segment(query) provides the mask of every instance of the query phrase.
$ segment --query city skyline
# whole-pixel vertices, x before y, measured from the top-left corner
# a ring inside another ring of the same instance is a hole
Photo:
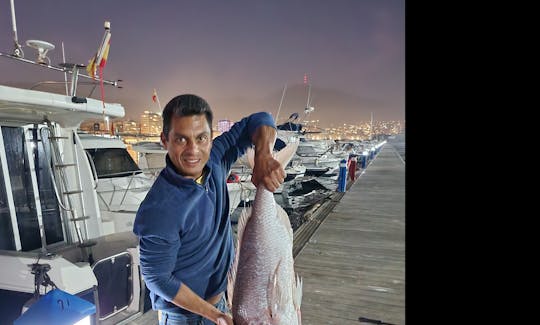
[[[100,0],[94,2],[57,0],[53,6],[63,10],[50,10],[51,2],[15,2],[15,7],[18,37],[28,59],[35,60],[35,50],[24,46],[27,39],[43,40],[54,44],[56,48],[48,53],[52,66],[62,62],[62,41],[64,45],[67,62],[87,64],[96,51],[102,36],[104,20],[111,23],[111,47],[103,78],[111,80],[122,79],[122,90],[105,86],[105,101],[122,103],[126,111],[126,118],[135,118],[145,110],[160,112],[152,97],[155,88],[162,107],[174,96],[183,93],[195,93],[207,99],[214,111],[215,119],[236,120],[250,113],[263,110],[276,114],[282,98],[283,88],[287,85],[280,112],[281,118],[303,110],[306,104],[308,89],[307,83],[311,85],[311,105],[316,108],[309,119],[319,119],[324,126],[369,119],[370,112],[379,120],[405,120],[405,3],[400,0],[339,0],[332,3],[320,0],[272,1],[234,0],[226,2],[205,0],[189,3],[162,1],[116,1],[112,3]],[[1,80],[3,84],[30,86],[41,80],[63,80],[63,73],[37,72],[34,66],[0,58]],[[0,52],[13,53],[13,39],[9,3],[4,3],[0,9]],[[92,88],[81,83],[80,94],[89,93]],[[99,87],[94,90],[93,97],[99,98]],[[57,86],[60,93],[64,86]]]
[[[354,124],[346,123],[330,127],[324,128],[319,127],[319,120],[305,120],[303,123],[302,132],[307,138],[316,139],[337,139],[364,140],[374,136],[388,136],[403,133],[405,129],[404,121],[360,121]],[[122,136],[125,142],[128,137],[133,141],[132,137],[141,137],[145,142],[148,137],[158,137],[154,140],[159,142],[159,137],[162,130],[162,125],[161,114],[157,112],[144,111],[137,119],[117,119],[110,121],[108,126],[107,122],[101,119],[91,119],[82,122],[79,128],[80,131],[98,134],[108,134]],[[233,120],[223,120],[214,121],[212,128],[215,136],[230,129],[234,123]]]

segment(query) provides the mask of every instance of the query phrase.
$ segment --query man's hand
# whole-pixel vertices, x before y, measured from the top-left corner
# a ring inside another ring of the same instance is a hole
[[[226,315],[218,317],[217,320],[216,324],[219,325],[234,325],[233,321],[230,315],[226,314]]]
[[[259,153],[255,153],[254,165],[251,180],[256,187],[260,184],[262,184],[271,192],[275,192],[278,188],[284,181],[286,174],[283,168],[278,161],[273,158],[271,154],[267,153]]]
[[[272,153],[276,135],[276,129],[270,126],[262,125],[256,130],[252,140],[255,145],[254,163],[251,180],[256,187],[262,183],[268,191],[274,192],[283,183],[286,176],[284,169],[278,161],[272,157]]]

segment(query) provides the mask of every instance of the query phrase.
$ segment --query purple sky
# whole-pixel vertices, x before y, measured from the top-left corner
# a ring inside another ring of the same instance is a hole
[[[312,85],[312,104],[315,108],[312,118],[321,120],[321,126],[369,120],[372,111],[375,118],[405,120],[405,0],[199,0],[195,1],[147,0],[84,1],[80,0],[18,1],[15,5],[19,41],[23,46],[28,39],[44,40],[57,45],[48,55],[53,65],[62,62],[61,42],[65,42],[66,62],[87,64],[90,57],[95,53],[103,35],[103,21],[110,20],[112,37],[109,59],[103,75],[107,79],[123,79],[123,89],[105,88],[106,101],[123,103],[127,117],[135,118],[144,110],[160,111],[150,98],[156,87],[162,107],[174,96],[183,93],[194,93],[206,98],[214,110],[216,119],[228,118],[234,120],[253,112],[263,110],[276,114],[284,85],[289,86],[279,117],[303,111],[308,91],[302,84],[306,72]],[[0,80],[2,84],[17,85],[45,80],[63,80],[63,74],[44,71],[33,66],[0,57]],[[4,1],[0,8],[0,51],[6,53],[14,51],[9,1]],[[25,57],[34,60],[36,51],[24,46]],[[79,89],[80,95],[88,94],[89,89]],[[93,95],[100,95],[97,88]]]

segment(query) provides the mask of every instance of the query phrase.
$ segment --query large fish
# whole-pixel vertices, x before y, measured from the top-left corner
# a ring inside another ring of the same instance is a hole
[[[274,194],[266,189],[263,185],[259,185],[256,190],[256,194],[251,209],[244,210],[238,222],[238,244],[234,263],[229,274],[228,297],[231,308],[233,320],[236,325],[249,324],[276,324],[297,325],[301,324],[300,308],[302,295],[302,279],[294,273],[294,261],[292,253],[293,239],[293,232],[287,213],[275,202]],[[285,167],[296,150],[298,143],[291,143],[276,154],[276,159]],[[252,152],[248,152],[248,156],[252,157]],[[253,159],[248,159],[252,165]]]

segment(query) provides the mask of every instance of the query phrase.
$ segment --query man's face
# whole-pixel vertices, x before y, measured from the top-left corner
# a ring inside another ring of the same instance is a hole
[[[173,114],[171,121],[170,131],[168,135],[161,134],[161,140],[170,158],[178,173],[185,177],[195,179],[202,175],[203,169],[209,158],[210,152],[212,145],[211,130],[205,115],[205,114],[179,117]]]

